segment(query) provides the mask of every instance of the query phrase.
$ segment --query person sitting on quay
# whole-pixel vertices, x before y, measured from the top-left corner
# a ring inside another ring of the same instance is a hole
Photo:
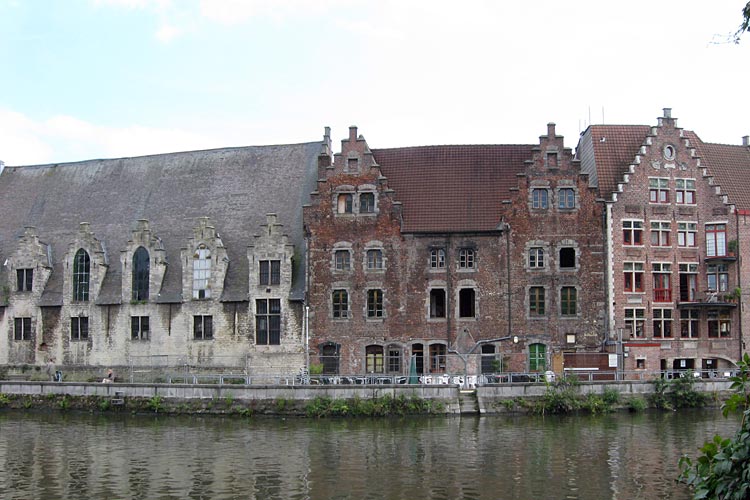
[[[110,367],[107,371],[107,375],[106,376],[102,381],[102,383],[113,383],[115,378],[113,372],[113,371]]]

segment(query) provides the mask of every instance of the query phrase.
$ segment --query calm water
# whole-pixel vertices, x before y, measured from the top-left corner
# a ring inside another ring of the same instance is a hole
[[[0,499],[278,499],[638,499],[689,499],[686,487],[675,483],[678,458],[685,452],[695,455],[699,446],[716,432],[729,437],[738,427],[737,419],[725,420],[718,411],[687,411],[676,413],[619,414],[599,417],[522,417],[510,419],[502,417],[463,418],[452,417],[382,420],[247,419],[110,416],[0,412]]]

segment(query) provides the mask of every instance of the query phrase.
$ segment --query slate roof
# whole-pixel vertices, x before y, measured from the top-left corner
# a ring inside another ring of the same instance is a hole
[[[80,222],[89,222],[92,232],[106,247],[109,269],[97,304],[121,303],[121,276],[120,251],[125,248],[137,219],[148,219],[153,233],[163,241],[168,264],[161,292],[156,300],[162,302],[180,302],[182,289],[181,248],[187,244],[200,217],[209,217],[223,241],[230,261],[221,301],[248,301],[248,271],[247,248],[266,221],[265,214],[275,212],[301,259],[300,266],[305,263],[302,224],[302,205],[309,202],[309,193],[315,189],[317,177],[317,157],[321,150],[321,141],[290,145],[256,146],[174,153],[130,158],[94,160],[71,163],[13,167],[7,166],[0,176],[0,259],[5,259],[13,253],[25,226],[35,226],[41,240],[51,245],[54,271],[42,298],[43,305],[60,305],[62,289],[62,257],[78,231]],[[304,293],[304,267],[299,267],[292,290],[292,298],[302,298]]]
[[[403,218],[402,231],[407,233],[477,232],[496,230],[501,218],[503,201],[511,198],[510,189],[519,186],[516,174],[525,171],[525,161],[532,159],[532,145],[448,145],[382,149],[373,149],[372,153],[383,174],[388,180],[388,186],[395,191],[395,199],[403,203]]]
[[[591,125],[584,133],[579,143],[578,154],[582,167],[582,171],[589,173],[591,184],[598,187],[599,195],[610,200],[612,193],[616,192],[618,183],[622,181],[624,176],[650,131],[650,127],[642,125]]]

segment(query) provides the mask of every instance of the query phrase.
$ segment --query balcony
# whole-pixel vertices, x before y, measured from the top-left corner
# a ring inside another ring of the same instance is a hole
[[[683,300],[683,296],[677,304],[678,309],[713,309],[726,308],[731,309],[737,307],[737,300],[733,298],[728,300],[728,294],[714,291],[705,291],[705,297],[701,297],[697,294],[691,294],[694,300]]]

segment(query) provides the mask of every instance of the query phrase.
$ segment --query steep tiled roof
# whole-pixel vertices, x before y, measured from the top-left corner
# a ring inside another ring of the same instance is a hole
[[[588,128],[579,144],[579,156],[582,162],[582,169],[586,171],[593,167],[588,166],[590,159],[586,155],[592,152],[595,156],[595,172],[589,171],[592,179],[597,183],[600,196],[610,199],[612,193],[616,191],[618,183],[622,181],[624,174],[634,159],[650,130],[650,126],[638,125],[593,125]]]
[[[524,170],[524,162],[532,158],[532,145],[464,145],[460,146],[430,146],[372,150],[374,157],[388,181],[388,186],[395,191],[395,199],[403,204],[403,231],[408,233],[415,232],[466,232],[495,230],[500,222],[502,201],[511,198],[510,189],[518,185],[516,174]]]
[[[695,147],[697,153],[701,158],[701,165],[708,168],[708,173],[714,177],[714,184],[718,184],[721,188],[721,192],[728,195],[729,202],[735,204],[740,209],[750,209],[750,147],[738,145],[730,145],[710,143],[704,143],[694,132],[688,135],[691,146]]]
[[[109,264],[98,303],[118,303],[121,299],[121,276],[120,251],[125,248],[135,220],[148,218],[152,231],[163,241],[168,265],[158,301],[174,302],[181,299],[182,283],[181,248],[187,244],[200,217],[209,217],[227,249],[229,263],[222,300],[248,300],[248,269],[247,248],[265,220],[265,213],[275,212],[298,252],[304,253],[301,208],[315,188],[317,176],[317,156],[321,149],[321,142],[294,145],[258,146],[175,153],[131,158],[95,160],[63,164],[16,167],[6,167],[0,176],[0,256],[4,259],[14,252],[25,226],[35,226],[41,240],[51,245],[54,271],[42,298],[42,304],[55,305],[60,304],[62,281],[62,258],[79,230],[79,223],[89,221],[92,233],[106,246]],[[302,297],[304,289],[303,270],[298,276],[291,295]]]

